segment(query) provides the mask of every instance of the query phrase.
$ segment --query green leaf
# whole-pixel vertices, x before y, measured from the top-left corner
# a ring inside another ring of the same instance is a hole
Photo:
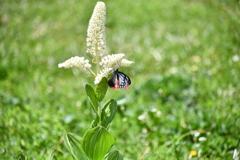
[[[120,155],[119,151],[115,150],[111,151],[104,157],[104,160],[123,160],[123,158],[121,154]]]
[[[111,101],[106,102],[102,110],[101,116],[102,118],[102,123],[101,121],[102,126],[105,126],[103,127],[108,128],[108,126],[112,121],[114,117],[117,110],[117,102],[113,99],[109,100]]]
[[[90,126],[90,128],[94,128],[97,127],[98,123],[96,120],[93,120]]]
[[[72,133],[68,133],[66,132],[64,136],[64,143],[67,148],[75,159],[78,160],[89,160],[89,159],[84,152],[81,145],[81,137],[77,136],[77,135]]]
[[[97,116],[98,106],[98,101],[96,96],[94,90],[90,85],[86,84],[85,88],[88,98],[91,103],[93,107],[94,112],[95,110],[95,112]]]
[[[97,116],[92,122],[90,126],[90,128],[94,128],[97,127],[100,121],[99,116]]]
[[[53,148],[52,148],[50,153],[47,159],[48,160],[57,160],[57,159],[54,154],[55,149]]]
[[[87,131],[84,136],[82,142],[83,149],[88,157],[92,160],[102,160],[105,155],[109,150],[111,147],[115,142],[115,137],[111,134],[104,128],[101,126],[97,126],[99,127],[96,127]]]
[[[106,78],[105,76],[97,86],[96,85],[95,92],[96,96],[98,100],[98,102],[101,102],[105,96],[108,88],[108,83]]]

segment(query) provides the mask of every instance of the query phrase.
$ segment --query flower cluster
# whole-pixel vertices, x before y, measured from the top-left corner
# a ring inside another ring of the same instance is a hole
[[[59,64],[58,65],[59,68],[71,68],[73,67],[78,68],[84,71],[86,71],[90,69],[91,68],[91,64],[89,64],[89,60],[85,60],[84,57],[80,57],[76,56],[74,57],[72,57],[64,62]]]
[[[89,53],[96,57],[96,56],[100,56],[101,57],[107,54],[106,49],[106,40],[105,25],[104,27],[106,20],[106,8],[104,3],[102,2],[98,2],[94,9],[94,11],[91,18],[89,22],[89,26],[87,32],[87,36],[88,38],[86,39],[88,48],[87,51]]]
[[[121,62],[125,55],[122,53],[118,54],[114,54],[106,56],[102,58],[100,64],[99,62],[100,66],[102,66],[104,68],[112,68],[116,69],[120,67],[121,66]]]
[[[89,53],[95,58],[93,61],[97,66],[97,73],[95,74],[91,69],[91,64],[89,64],[89,60],[87,60],[83,57],[73,57],[58,65],[59,68],[70,68],[75,67],[92,74],[96,77],[94,83],[96,84],[100,83],[103,77],[108,77],[108,75],[112,73],[117,69],[121,67],[125,67],[129,66],[134,63],[134,62],[124,59],[125,55],[123,53],[108,55],[107,54],[106,35],[105,31],[106,13],[106,8],[104,3],[102,2],[98,2],[95,7],[93,13],[89,22],[89,26],[87,32],[87,53]]]
[[[103,77],[107,77],[111,72],[112,74],[112,68],[105,68],[101,70],[100,73],[99,72],[95,78],[94,84],[95,83],[96,84],[100,83]]]

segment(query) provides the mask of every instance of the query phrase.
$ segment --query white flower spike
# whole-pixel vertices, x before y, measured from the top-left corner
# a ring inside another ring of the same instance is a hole
[[[89,26],[87,32],[87,36],[88,38],[86,39],[88,48],[87,51],[89,53],[98,58],[98,57],[100,58],[106,55],[107,53],[106,48],[106,35],[105,31],[106,13],[106,8],[104,3],[102,2],[97,2],[97,3],[94,9],[93,13],[89,22]]]
[[[100,66],[102,66],[104,68],[114,68],[115,70],[119,68],[121,65],[121,63],[122,59],[126,56],[122,53],[118,54],[114,54],[103,57],[100,63],[99,62]]]
[[[114,54],[103,57],[100,63],[99,62],[100,66],[102,66],[104,68],[113,68],[115,70],[121,67],[125,67],[129,66],[134,63],[134,62],[124,59],[122,59],[126,56],[122,53],[118,53],[120,54]]]
[[[73,57],[69,59],[62,63],[58,64],[58,67],[61,68],[72,68],[74,67],[82,70],[85,71],[89,70],[91,68],[91,64],[89,64],[89,60],[85,60],[84,57],[80,57],[76,56],[74,57]]]
[[[122,59],[121,63],[121,67],[127,67],[133,64],[135,62],[124,59]]]

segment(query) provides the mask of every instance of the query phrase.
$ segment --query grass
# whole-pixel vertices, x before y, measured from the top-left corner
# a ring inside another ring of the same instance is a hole
[[[114,1],[106,0],[107,12],[107,38],[109,53],[125,53],[127,59],[135,61],[134,65],[119,70],[130,76],[132,82],[130,91],[122,90],[118,91],[108,90],[106,99],[113,98],[119,100],[119,108],[110,131],[116,136],[117,142],[115,146],[120,150],[125,159],[138,160],[142,158],[147,160],[170,159],[232,159],[234,149],[240,150],[240,114],[239,110],[240,98],[239,92],[240,88],[240,32],[239,28],[240,10],[238,1],[217,0],[205,1],[196,0],[144,1]],[[64,130],[75,133],[82,136],[92,122],[84,88],[86,83],[93,84],[93,78],[86,76],[83,72],[73,69],[64,70],[57,67],[58,64],[75,55],[90,57],[86,52],[85,40],[88,23],[94,7],[97,1],[32,1],[17,1],[9,0],[0,2],[0,107],[0,159],[16,159],[20,155],[29,159],[46,159],[52,147],[56,148],[55,153],[58,159],[67,159],[71,157],[61,141]],[[206,141],[199,141],[199,137],[205,137]],[[194,150],[198,155],[194,156]]]

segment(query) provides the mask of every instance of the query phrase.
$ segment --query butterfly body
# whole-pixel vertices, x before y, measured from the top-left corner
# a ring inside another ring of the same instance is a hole
[[[127,75],[123,73],[118,71],[118,69],[115,71],[114,71],[113,75],[108,82],[109,87],[113,89],[114,90],[122,89],[126,89],[126,90],[130,89],[129,86],[131,84],[131,80],[130,79]]]

